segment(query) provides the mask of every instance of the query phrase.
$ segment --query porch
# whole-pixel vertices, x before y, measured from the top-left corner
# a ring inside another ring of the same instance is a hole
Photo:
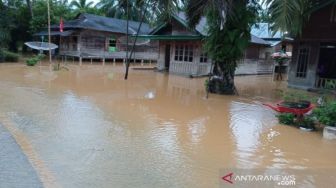
[[[315,85],[316,88],[321,89],[327,89],[336,90],[336,79],[328,78],[319,78],[319,76],[316,80]]]
[[[210,73],[211,69],[211,64],[209,63],[203,63],[183,62],[177,62],[173,61],[170,63],[169,72],[177,74],[186,75],[191,76],[189,75],[196,76],[202,76],[207,75]]]

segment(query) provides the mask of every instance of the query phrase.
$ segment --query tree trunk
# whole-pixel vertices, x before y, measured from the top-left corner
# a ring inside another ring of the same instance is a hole
[[[26,0],[27,6],[29,10],[31,18],[33,18],[33,13],[32,4],[30,0]]]
[[[235,62],[226,63],[222,62],[216,62],[214,67],[213,74],[210,79],[208,84],[208,88],[210,93],[224,94],[228,95],[232,95],[236,93],[236,91],[234,83],[234,74],[236,66]]]

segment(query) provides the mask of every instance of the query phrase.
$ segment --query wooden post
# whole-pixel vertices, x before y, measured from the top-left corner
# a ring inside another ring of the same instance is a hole
[[[103,60],[102,65],[105,66],[105,58],[103,58]]]
[[[113,66],[117,65],[116,64],[116,61],[114,57],[113,59]]]
[[[79,65],[82,66],[82,57],[79,57]]]
[[[144,66],[144,60],[142,58],[141,62],[141,66]]]
[[[92,59],[91,57],[90,61],[91,59],[91,64],[93,64]]]

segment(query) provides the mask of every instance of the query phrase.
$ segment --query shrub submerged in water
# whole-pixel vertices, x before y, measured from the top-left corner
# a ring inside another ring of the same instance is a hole
[[[26,64],[29,66],[34,66],[35,65],[45,57],[45,55],[44,54],[40,54],[36,56],[28,59],[26,60]]]
[[[278,114],[277,117],[279,121],[279,123],[287,125],[294,125],[294,122],[295,118],[294,114],[290,113],[280,113],[282,114]]]
[[[2,61],[9,62],[18,62],[20,56],[18,56],[20,55],[12,52],[10,52],[6,50],[1,50],[0,48],[0,62],[4,62]]]
[[[332,101],[332,102],[325,103],[323,106],[316,108],[313,112],[313,113],[316,117],[319,122],[325,125],[330,126],[336,126],[336,101]]]

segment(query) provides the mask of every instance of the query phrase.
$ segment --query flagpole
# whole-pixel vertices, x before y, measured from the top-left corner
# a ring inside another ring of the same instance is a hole
[[[47,4],[48,20],[48,39],[49,55],[49,61],[50,65],[52,63],[51,52],[50,43],[51,45],[51,38],[50,23],[50,5],[49,0],[47,0]]]

